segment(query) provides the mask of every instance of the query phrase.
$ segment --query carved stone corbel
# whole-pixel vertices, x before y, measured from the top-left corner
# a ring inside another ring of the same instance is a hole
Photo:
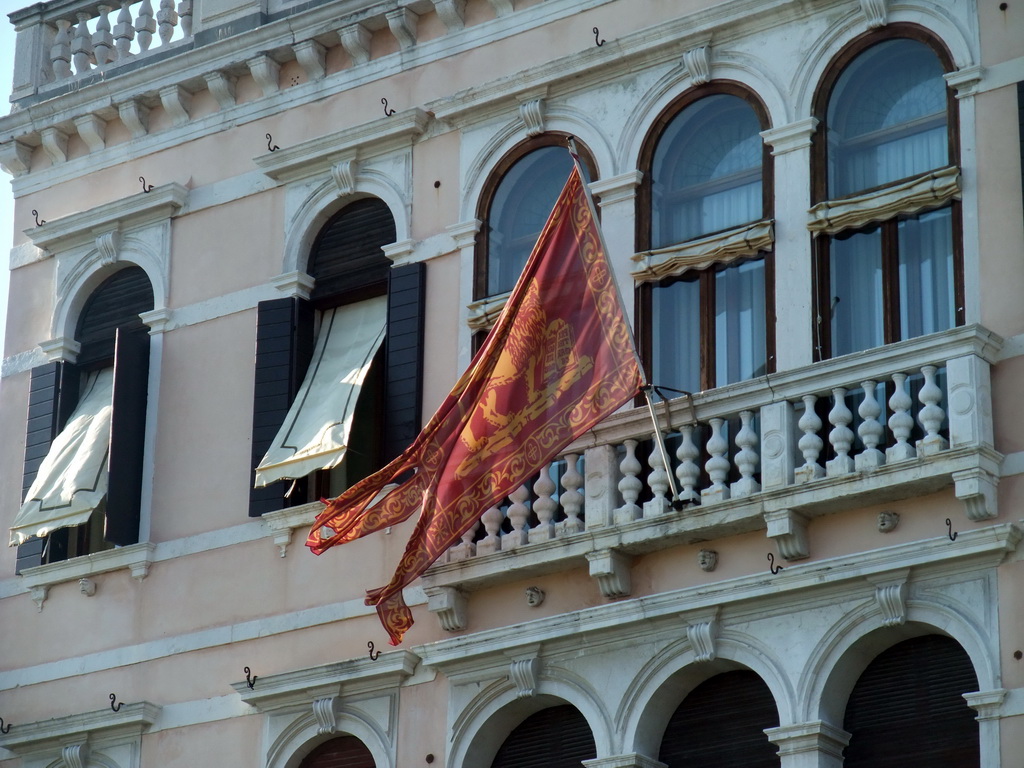
[[[331,168],[332,177],[337,187],[339,196],[351,195],[355,190],[356,180],[359,170],[359,163],[357,157],[353,155],[350,157],[344,158],[333,164]]]
[[[32,150],[29,146],[15,140],[0,143],[0,166],[8,173],[16,177],[24,175],[30,171]]]
[[[310,81],[321,79],[326,75],[326,47],[315,40],[304,40],[293,45],[293,50],[300,65]]]
[[[509,675],[511,680],[517,689],[517,698],[527,698],[535,695],[539,681],[541,669],[541,662],[538,656],[534,655],[529,657],[511,660]]]
[[[117,105],[119,116],[123,124],[131,131],[133,138],[140,138],[148,134],[148,126],[149,108],[136,99],[130,99]]]
[[[536,136],[545,132],[545,101],[543,97],[536,96],[534,97],[520,100],[519,110],[521,119],[526,127],[526,132],[528,136]]]
[[[597,580],[602,594],[606,597],[613,598],[628,596],[631,592],[631,584],[630,567],[632,558],[625,554],[612,549],[586,553],[586,557],[590,565],[589,570],[590,576]]]
[[[887,0],[860,0],[861,11],[866,20],[868,28],[874,29],[884,26],[887,22]]]
[[[405,7],[386,12],[386,16],[390,30],[398,42],[401,50],[406,50],[416,44],[416,33],[419,15]]]
[[[767,535],[774,540],[783,558],[789,561],[803,559],[809,557],[809,550],[806,530],[807,524],[807,518],[795,510],[789,509],[765,511],[764,515],[767,526]]]
[[[43,129],[41,133],[41,138],[43,149],[54,165],[67,161],[67,153],[68,135],[57,128],[52,126]]]
[[[105,148],[105,134],[106,122],[96,115],[90,114],[77,117],[74,120],[78,133],[89,149],[90,153],[99,152]]]
[[[998,478],[984,469],[978,467],[959,471],[952,473],[956,497],[964,503],[967,516],[971,521],[978,522],[998,516],[997,497]]]
[[[468,601],[464,592],[452,587],[429,587],[425,590],[428,600],[428,610],[437,615],[443,629],[450,632],[464,630],[467,625],[467,613]]]
[[[89,762],[89,748],[88,743],[84,741],[62,746],[61,755],[63,763],[66,768],[86,768]]]
[[[464,28],[464,13],[466,4],[466,0],[433,0],[436,12],[438,16],[442,21],[448,32],[455,32]]]
[[[120,239],[120,232],[117,228],[98,234],[95,238],[95,245],[100,257],[100,262],[102,266],[110,266],[116,263],[119,259]]]
[[[334,696],[315,699],[312,704],[312,710],[318,726],[317,731],[317,735],[328,735],[336,733],[337,729],[337,714],[335,710],[335,704],[338,698]]]
[[[279,80],[280,64],[268,55],[261,54],[248,60],[247,65],[254,80],[260,88],[263,95],[268,96],[279,91]]]
[[[361,24],[356,23],[343,27],[339,32],[339,37],[342,45],[352,61],[353,65],[364,64],[370,60],[370,48],[371,34],[369,30]]]
[[[236,78],[224,72],[216,71],[204,74],[204,76],[209,90],[216,99],[221,110],[234,106],[236,102]]]
[[[687,626],[687,636],[694,653],[694,661],[699,662],[706,662],[714,660],[717,656],[716,643],[719,632],[719,610],[716,606],[710,613],[697,614],[690,616],[684,616]]]
[[[897,574],[887,574],[877,578],[868,579],[875,585],[875,600],[881,614],[883,625],[887,627],[901,626],[906,622],[907,614],[907,606],[906,602],[908,593],[907,578],[910,571],[903,571]]]
[[[31,599],[37,606],[37,611],[40,612],[43,610],[43,605],[47,598],[49,589],[49,585],[37,585],[30,588]]]
[[[689,49],[683,53],[683,62],[690,76],[693,85],[701,85],[711,81],[711,65],[710,61],[711,47],[709,43]]]
[[[175,127],[187,124],[190,118],[189,113],[191,106],[192,94],[179,85],[172,85],[159,89],[159,95],[164,109],[171,118]]]

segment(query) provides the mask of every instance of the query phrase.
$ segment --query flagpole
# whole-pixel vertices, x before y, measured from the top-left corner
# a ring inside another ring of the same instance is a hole
[[[653,435],[661,455],[671,494],[673,508],[680,509],[681,505],[676,480],[669,463],[664,437],[657,420],[650,394],[650,385],[647,380],[643,363],[638,353],[632,331],[629,335],[632,350],[638,366],[643,383],[641,387],[653,425]],[[620,306],[624,306],[619,285],[615,277],[609,250],[606,244],[593,199],[584,175],[574,137],[568,136],[568,150],[581,179],[581,185],[603,249],[607,257],[608,267],[612,274],[612,280]]]

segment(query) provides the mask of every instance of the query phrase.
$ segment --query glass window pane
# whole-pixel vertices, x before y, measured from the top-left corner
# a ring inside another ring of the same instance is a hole
[[[681,279],[666,285],[655,286],[652,291],[652,312],[653,384],[694,392],[700,391],[700,301],[699,280],[694,276],[689,279]]]
[[[572,160],[565,146],[547,146],[531,152],[516,162],[499,183],[489,212],[488,249],[488,296],[512,290],[555,203],[572,169]]]
[[[952,215],[950,208],[944,208],[898,222],[899,252],[900,311],[901,338],[907,339],[951,328],[955,325],[953,262]]]
[[[948,165],[946,111],[946,85],[941,64],[934,52],[923,43],[906,39],[894,39],[875,45],[851,63],[837,81],[828,109],[829,197],[841,197]]]
[[[757,220],[762,217],[761,168],[763,143],[759,133],[762,128],[752,106],[739,97],[720,94],[699,100],[675,117],[660,138],[654,155],[652,171],[652,248],[660,248]]]
[[[877,227],[871,230],[833,239],[830,248],[830,292],[832,355],[837,356],[880,346],[884,341],[881,243],[881,231]]]
[[[766,351],[765,344],[765,273],[763,259],[747,262],[721,270],[715,274],[715,333],[716,385],[721,386],[765,374]]]

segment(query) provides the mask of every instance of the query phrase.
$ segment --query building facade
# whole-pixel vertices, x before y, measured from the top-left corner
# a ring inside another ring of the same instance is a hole
[[[0,158],[17,198],[0,417],[0,516],[13,544],[0,555],[0,767],[375,766],[656,768],[688,765],[1017,767],[1024,752],[1024,588],[1019,501],[1024,492],[1024,419],[1017,408],[1024,374],[1024,13],[1012,3],[868,0],[631,2],[627,0],[51,0],[9,14],[18,34],[10,115],[0,118]],[[477,525],[404,594],[416,620],[401,646],[392,649],[363,593],[390,580],[415,519],[313,558],[302,544],[321,503],[401,453],[450,390],[498,316],[569,171],[568,137],[574,137],[598,210],[620,294],[652,385],[663,451],[645,406],[626,407],[584,435]]]

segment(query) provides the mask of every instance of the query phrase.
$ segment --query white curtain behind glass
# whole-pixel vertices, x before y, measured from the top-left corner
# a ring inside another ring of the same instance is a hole
[[[876,228],[847,238],[838,238],[832,241],[830,249],[830,282],[829,309],[831,316],[832,354],[836,356],[880,346],[884,344],[881,242],[881,230]]]
[[[745,262],[715,273],[715,293],[716,324],[715,331],[716,385],[721,386],[765,374],[765,303],[764,260]]]
[[[901,338],[907,339],[951,328],[955,325],[952,224],[952,214],[949,207],[902,221],[898,223],[899,241],[900,322]]]
[[[681,280],[667,285],[654,287],[652,294],[652,310],[653,382],[659,385],[693,392],[700,391],[700,303],[699,282],[695,280]]]

